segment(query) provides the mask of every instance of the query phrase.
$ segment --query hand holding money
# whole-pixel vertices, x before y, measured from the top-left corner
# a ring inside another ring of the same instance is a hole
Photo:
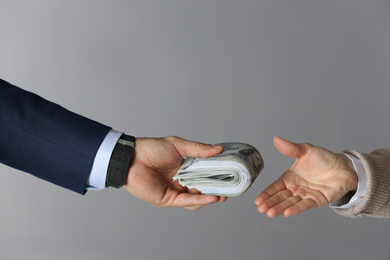
[[[142,200],[159,207],[184,207],[190,210],[196,210],[206,205],[213,203],[226,201],[226,197],[221,197],[210,195],[199,194],[199,192],[185,188],[172,179],[183,163],[183,157],[206,157],[215,155],[221,152],[223,148],[222,146],[214,146],[191,141],[176,137],[168,137],[164,138],[137,138],[135,148],[133,161],[128,173],[124,187],[132,194]]]
[[[179,170],[173,179],[178,180],[180,184],[189,188],[195,188],[205,194],[209,194],[230,197],[237,196],[243,194],[252,184],[264,166],[263,160],[259,152],[253,147],[247,144],[233,142],[221,143],[224,148],[223,152],[215,156],[202,158],[187,157]]]

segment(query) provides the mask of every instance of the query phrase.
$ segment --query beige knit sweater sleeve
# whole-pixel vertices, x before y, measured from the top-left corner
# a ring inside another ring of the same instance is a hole
[[[367,176],[367,188],[366,193],[362,201],[357,205],[348,209],[334,209],[337,214],[349,217],[355,217],[363,214],[375,217],[382,217],[390,218],[390,149],[375,149],[371,154],[366,154],[353,150],[347,150],[345,152],[353,155],[361,160]]]

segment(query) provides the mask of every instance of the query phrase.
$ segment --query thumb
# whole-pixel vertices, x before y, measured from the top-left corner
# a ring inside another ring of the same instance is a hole
[[[302,156],[308,151],[309,147],[305,144],[298,144],[285,140],[278,136],[274,136],[274,144],[275,146],[283,155],[291,157],[300,157]]]
[[[172,143],[181,156],[190,157],[197,157],[199,158],[204,157],[208,157],[216,155],[222,152],[224,146],[220,145],[215,145],[205,144],[188,140],[177,137],[172,138]]]

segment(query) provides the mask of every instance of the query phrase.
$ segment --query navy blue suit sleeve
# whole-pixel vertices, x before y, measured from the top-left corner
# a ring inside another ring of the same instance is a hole
[[[74,113],[37,95],[14,86],[0,79],[0,162],[12,167],[29,173],[37,177],[81,194],[85,193],[87,180],[91,170],[94,158],[103,140],[110,129],[109,127]]]

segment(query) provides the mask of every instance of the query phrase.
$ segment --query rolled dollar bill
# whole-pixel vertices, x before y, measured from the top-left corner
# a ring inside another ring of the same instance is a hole
[[[264,167],[263,159],[257,149],[248,144],[233,142],[220,143],[224,148],[223,152],[213,157],[199,158],[187,157],[179,170],[173,179],[178,180],[180,184],[189,188],[195,188],[205,194],[209,194],[229,197],[238,196],[244,193],[251,185]]]

